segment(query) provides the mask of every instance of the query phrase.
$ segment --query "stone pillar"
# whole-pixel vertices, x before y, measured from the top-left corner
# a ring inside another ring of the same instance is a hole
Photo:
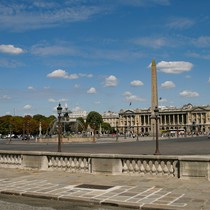
[[[154,111],[155,107],[158,107],[158,99],[157,82],[157,77],[156,64],[154,59],[152,60],[151,69],[151,133],[152,135],[155,131],[153,130],[155,126],[153,127],[152,125],[156,123],[155,118],[154,120],[155,115]]]

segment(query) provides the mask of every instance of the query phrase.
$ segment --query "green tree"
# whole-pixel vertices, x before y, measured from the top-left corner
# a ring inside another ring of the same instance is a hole
[[[14,116],[12,119],[12,132],[17,135],[19,135],[23,133],[23,123],[24,125],[23,121],[23,117],[19,116]]]
[[[98,130],[103,121],[102,117],[98,112],[92,111],[87,115],[86,121],[87,125],[88,125],[93,129],[94,135],[93,141],[95,142],[95,138],[96,130]]]
[[[82,117],[78,117],[80,118],[77,118],[78,126],[78,131],[80,132],[84,131],[85,128],[86,130],[86,125],[84,119]]]
[[[108,134],[112,132],[113,130],[113,129],[109,123],[105,122],[104,121],[101,125],[102,132],[104,133],[108,133]]]
[[[29,115],[23,116],[25,117],[19,116],[6,115],[0,117],[0,134],[4,135],[8,135],[11,131],[13,134],[20,135],[20,134],[27,135],[27,134],[38,135],[39,133],[39,126],[41,121],[42,129],[42,134],[45,134],[47,131],[51,122],[52,122],[57,118],[53,115],[52,115],[48,117],[42,116],[44,115],[36,114],[38,115],[34,115],[33,117]]]
[[[12,116],[10,115],[4,115],[6,116],[2,116],[0,120],[0,133],[4,135],[5,135],[9,134],[10,130],[10,128],[12,121]]]
[[[103,120],[101,115],[97,112],[93,111],[91,111],[87,116],[86,121],[87,123],[92,129],[97,130],[99,129],[101,124],[102,124]]]

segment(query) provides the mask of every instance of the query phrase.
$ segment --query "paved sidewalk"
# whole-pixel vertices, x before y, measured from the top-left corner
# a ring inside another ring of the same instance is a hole
[[[114,205],[118,206],[144,210],[169,210],[173,209],[188,210],[210,210],[210,181],[192,180],[182,180],[174,178],[163,177],[153,178],[154,177],[148,178],[136,176],[120,175],[122,176],[110,175],[102,175],[80,174],[64,172],[53,172],[33,171],[13,169],[4,169],[0,168],[0,193],[11,194],[33,197],[51,199],[55,199],[84,202],[103,205]]]

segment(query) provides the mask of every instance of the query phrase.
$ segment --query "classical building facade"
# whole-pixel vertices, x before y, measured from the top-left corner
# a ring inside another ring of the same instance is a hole
[[[210,105],[206,106],[195,106],[188,104],[180,108],[171,107],[167,108],[159,108],[159,125],[160,133],[169,132],[173,133],[173,132],[189,134],[196,133],[205,133],[210,132]],[[105,122],[109,122],[111,126],[116,128],[119,132],[123,134],[127,133],[128,134],[146,134],[151,135],[154,127],[154,121],[152,124],[151,117],[151,109],[136,109],[134,110],[122,110],[117,114],[111,113],[111,112],[107,114],[102,116]]]
[[[119,114],[114,112],[109,111],[102,114],[103,121],[108,123],[112,126],[110,127],[116,128],[117,126],[118,121],[119,117]]]

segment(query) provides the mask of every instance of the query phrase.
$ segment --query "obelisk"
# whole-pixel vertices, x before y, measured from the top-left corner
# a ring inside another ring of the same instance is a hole
[[[154,111],[155,107],[158,107],[158,99],[157,82],[157,73],[155,60],[153,58],[151,66],[151,133],[154,134],[155,132],[155,122],[156,124],[155,117],[155,113]]]

